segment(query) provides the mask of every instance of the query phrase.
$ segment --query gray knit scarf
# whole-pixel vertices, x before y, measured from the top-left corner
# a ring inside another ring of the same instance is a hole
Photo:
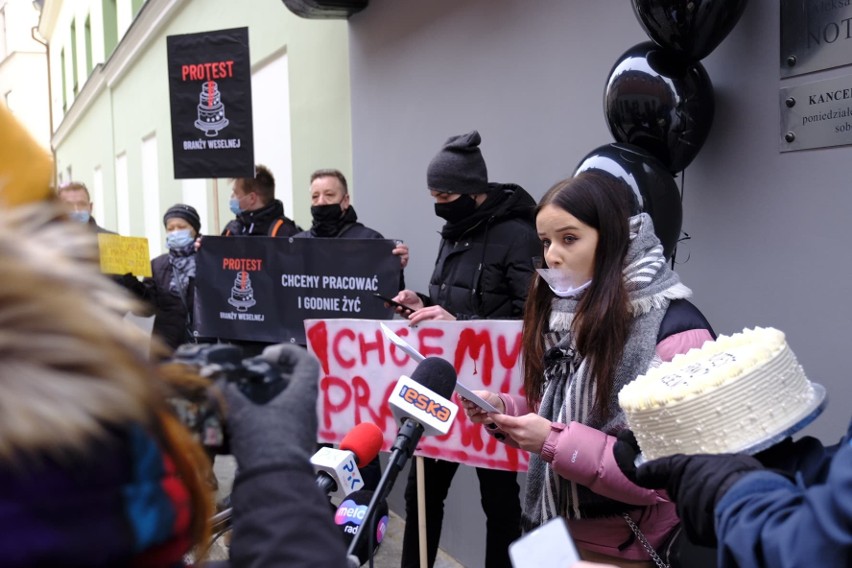
[[[185,303],[187,300],[187,292],[190,279],[195,277],[196,268],[195,243],[191,243],[183,248],[169,250],[169,262],[172,268],[172,273],[169,285],[170,292],[174,295],[182,298]]]
[[[575,298],[554,298],[550,314],[549,329],[544,338],[546,350],[545,355],[544,390],[538,414],[552,421],[567,424],[573,420],[612,435],[625,427],[624,416],[617,402],[617,394],[622,387],[647,370],[656,354],[656,340],[660,325],[671,300],[690,297],[691,292],[667,265],[660,242],[655,235],[650,217],[644,213],[630,218],[630,244],[625,258],[624,279],[634,319],[613,380],[612,394],[604,417],[593,408],[596,390],[589,374],[588,361],[576,351],[571,325],[579,300]],[[525,530],[531,530],[557,515],[569,518],[599,517],[619,514],[636,507],[597,495],[586,487],[561,477],[537,454],[532,454],[529,466],[523,524]]]

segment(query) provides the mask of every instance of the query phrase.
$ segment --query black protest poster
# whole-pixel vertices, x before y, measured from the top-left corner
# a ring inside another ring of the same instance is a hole
[[[248,27],[167,37],[167,50],[174,170],[174,179],[195,178],[233,178],[254,176],[254,166],[250,58],[249,54]]]
[[[394,314],[375,293],[392,298],[398,291],[401,270],[399,257],[393,255],[394,241],[382,239],[335,239],[252,237],[205,237],[196,257],[195,297],[194,314],[198,337],[275,343],[286,342],[305,344],[304,320],[319,318],[390,319]]]

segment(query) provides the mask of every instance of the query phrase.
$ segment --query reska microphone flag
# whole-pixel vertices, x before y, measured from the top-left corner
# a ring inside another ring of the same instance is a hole
[[[233,178],[254,176],[254,166],[251,81],[248,28],[230,29],[167,37],[167,50],[174,170],[174,179],[195,178]]]

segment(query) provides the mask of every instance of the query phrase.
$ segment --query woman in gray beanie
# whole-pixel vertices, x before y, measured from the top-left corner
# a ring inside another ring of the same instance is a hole
[[[125,279],[124,284],[151,307],[151,311],[144,315],[155,315],[153,333],[161,339],[172,349],[176,349],[179,345],[194,341],[193,330],[193,307],[194,297],[196,257],[195,241],[200,234],[201,222],[196,209],[187,204],[175,204],[166,211],[163,221],[166,232],[166,244],[168,252],[151,260],[152,277],[145,277],[141,283],[134,277]]]

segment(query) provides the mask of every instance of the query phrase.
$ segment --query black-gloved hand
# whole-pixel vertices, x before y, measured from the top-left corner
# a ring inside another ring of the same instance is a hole
[[[254,469],[293,464],[294,460],[308,462],[316,446],[318,422],[316,407],[318,390],[319,362],[303,348],[291,345],[282,344],[267,347],[260,357],[281,367],[283,377],[290,382],[285,389],[266,404],[255,404],[242,394],[235,383],[221,381],[217,383],[225,398],[227,405],[227,424],[232,452],[241,470],[246,473]]]
[[[617,440],[613,448],[614,456],[617,464],[626,477],[635,484],[636,482],[636,468],[635,461],[640,452],[640,448],[633,432],[629,429],[620,431],[617,435]]]
[[[141,281],[136,276],[131,273],[126,273],[122,275],[117,275],[113,277],[115,281],[129,291],[139,296],[144,295],[144,287]]]
[[[618,434],[613,450],[615,459],[619,467],[628,479],[640,486],[651,489],[665,489],[675,502],[687,536],[693,543],[713,547],[716,543],[714,523],[714,510],[716,504],[735,481],[748,472],[763,468],[761,462],[751,456],[741,454],[695,455],[679,454],[646,462],[637,468],[634,463],[640,448],[632,431],[624,430]]]
[[[675,501],[678,515],[682,521],[686,535],[695,544],[707,546],[716,546],[716,539],[714,521],[714,513],[715,505],[733,484],[741,477],[751,471],[763,469],[762,464],[752,456],[742,454],[694,455],[677,454],[669,457],[653,460],[643,464],[636,469],[636,484],[648,488],[665,488],[671,498]]]

